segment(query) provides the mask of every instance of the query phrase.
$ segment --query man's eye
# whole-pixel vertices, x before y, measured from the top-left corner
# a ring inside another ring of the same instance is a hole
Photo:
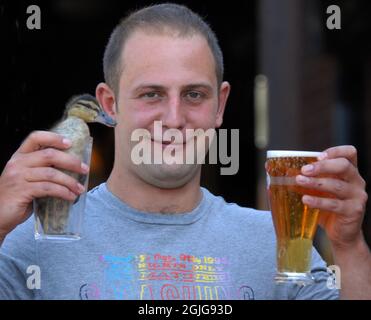
[[[189,99],[194,100],[198,100],[204,97],[204,94],[201,93],[196,91],[190,91],[192,92],[188,92],[186,95]]]
[[[141,95],[142,98],[151,99],[155,99],[160,98],[160,94],[156,92],[148,92]]]

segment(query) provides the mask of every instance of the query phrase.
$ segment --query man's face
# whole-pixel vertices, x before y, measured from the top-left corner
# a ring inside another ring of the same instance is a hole
[[[148,183],[163,188],[174,188],[182,186],[198,175],[201,165],[193,164],[145,164],[135,165],[131,158],[131,150],[138,142],[131,142],[131,133],[137,129],[146,129],[151,133],[151,137],[146,140],[147,145],[152,147],[152,154],[156,144],[160,144],[161,153],[167,145],[157,141],[163,137],[155,136],[154,121],[161,121],[163,132],[169,129],[178,129],[182,134],[184,142],[175,148],[183,148],[183,154],[187,153],[187,149],[194,146],[186,142],[186,129],[207,129],[221,126],[225,102],[229,91],[228,83],[223,83],[222,88],[218,88],[213,56],[205,39],[198,35],[186,37],[179,37],[171,35],[162,35],[137,31],[127,40],[122,56],[122,71],[119,86],[119,93],[116,118],[117,124],[115,131],[116,157],[117,164]]]

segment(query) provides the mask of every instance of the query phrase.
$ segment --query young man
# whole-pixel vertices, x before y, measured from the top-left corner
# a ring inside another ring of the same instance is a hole
[[[66,244],[38,242],[33,239],[33,219],[27,219],[31,213],[31,202],[35,197],[52,196],[73,200],[82,192],[76,181],[61,172],[57,168],[87,173],[87,168],[74,158],[62,152],[70,146],[61,136],[47,132],[33,132],[23,143],[7,164],[0,179],[0,236],[3,241],[0,256],[0,298],[26,299],[315,299],[337,299],[340,292],[327,288],[326,266],[317,253],[313,252],[312,272],[316,283],[303,287],[292,285],[276,287],[273,280],[276,268],[274,231],[270,214],[229,204],[200,187],[201,166],[197,164],[134,164],[130,155],[136,143],[130,140],[134,129],[147,129],[151,135],[142,142],[149,147],[166,147],[161,137],[155,136],[154,121],[161,121],[163,129],[180,130],[185,138],[187,129],[202,129],[217,128],[221,125],[230,87],[223,79],[223,59],[215,35],[199,17],[183,6],[164,4],[150,7],[134,13],[121,22],[111,35],[104,57],[104,70],[106,82],[97,85],[96,96],[105,110],[117,123],[115,130],[115,160],[112,172],[107,182],[90,191],[87,200],[84,239]],[[357,155],[354,147],[342,146],[326,150],[323,158],[296,178],[299,184],[335,194],[337,199],[303,197],[306,204],[332,213],[322,216],[322,223],[332,244],[336,264],[340,266],[342,279],[340,298],[371,298],[371,255],[360,230],[366,201],[365,184],[357,169]],[[27,267],[36,264],[41,270],[40,289],[32,290],[27,287]],[[175,147],[187,151],[191,142],[184,140]],[[320,174],[335,174],[338,178],[315,178]]]

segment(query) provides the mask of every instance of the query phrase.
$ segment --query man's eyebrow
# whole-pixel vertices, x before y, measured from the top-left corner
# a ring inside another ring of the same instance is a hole
[[[133,92],[140,92],[144,90],[162,91],[165,91],[167,88],[164,86],[153,84],[141,84],[134,88]]]
[[[206,83],[197,83],[193,84],[190,84],[183,87],[183,91],[184,89],[186,90],[203,89],[211,92],[213,91],[213,87],[210,85]]]
[[[133,92],[139,92],[145,90],[164,91],[168,90],[169,89],[165,86],[154,84],[149,83],[147,84],[141,84],[134,88]],[[192,84],[184,85],[181,90],[188,90],[203,89],[208,91],[211,92],[213,91],[213,87],[210,85],[206,83],[194,83]]]

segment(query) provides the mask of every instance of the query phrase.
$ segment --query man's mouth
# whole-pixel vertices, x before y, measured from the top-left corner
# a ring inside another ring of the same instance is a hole
[[[152,138],[151,139],[152,142],[162,144],[163,148],[164,148],[169,145],[171,145],[175,147],[180,146],[184,146],[186,143],[186,141],[181,143],[175,143],[174,141],[160,140],[159,140]]]

